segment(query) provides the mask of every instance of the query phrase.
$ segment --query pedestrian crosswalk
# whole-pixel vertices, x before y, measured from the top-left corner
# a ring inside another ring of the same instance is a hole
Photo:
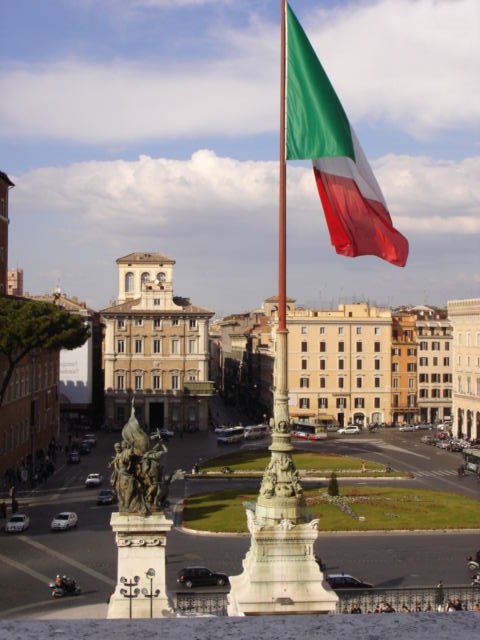
[[[435,477],[439,478],[457,476],[457,470],[447,469],[442,469],[440,470],[431,470],[415,471],[413,475],[420,477]]]

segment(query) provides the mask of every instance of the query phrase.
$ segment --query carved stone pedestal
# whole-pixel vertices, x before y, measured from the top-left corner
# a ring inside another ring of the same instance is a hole
[[[251,537],[251,546],[243,562],[244,571],[241,575],[232,577],[229,598],[228,612],[230,616],[255,615],[275,615],[327,613],[335,610],[338,600],[338,596],[323,579],[323,575],[315,559],[313,546],[318,534],[316,519],[306,523],[296,524],[284,518],[281,522],[264,524],[265,519],[256,517],[252,510],[247,509],[247,515]]]
[[[110,599],[107,618],[154,618],[171,617],[173,613],[166,590],[165,567],[166,535],[171,529],[173,522],[160,513],[147,516],[118,513],[112,513],[111,526],[116,535],[116,541],[118,549],[118,564],[117,585]],[[153,569],[156,574],[147,576],[148,569]],[[159,597],[147,597],[155,593],[159,589]]]

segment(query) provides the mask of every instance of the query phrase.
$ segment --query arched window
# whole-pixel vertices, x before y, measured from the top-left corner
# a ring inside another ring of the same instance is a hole
[[[142,286],[146,284],[150,279],[150,277],[149,273],[145,272],[141,274],[141,284]]]
[[[134,288],[134,276],[133,272],[127,272],[125,276],[125,291],[128,292],[133,292]]]
[[[157,275],[157,280],[161,283],[165,282],[166,278],[166,274],[163,272],[159,272]]]

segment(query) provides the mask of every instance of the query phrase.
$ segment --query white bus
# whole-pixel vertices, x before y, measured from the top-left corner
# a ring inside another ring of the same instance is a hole
[[[319,440],[323,440],[327,438],[326,427],[325,425],[313,425],[305,423],[299,422],[293,422],[291,425],[291,434],[293,438],[303,439],[316,441]]]
[[[463,452],[464,465],[468,471],[471,471],[478,474],[480,473],[480,449],[464,448],[462,454]]]
[[[247,440],[263,439],[270,434],[270,429],[268,425],[264,424],[260,424],[258,425],[246,426],[244,432],[244,438]]]
[[[219,445],[235,443],[236,442],[240,442],[244,440],[244,427],[237,426],[235,427],[225,428],[221,430],[217,430],[217,442]]]

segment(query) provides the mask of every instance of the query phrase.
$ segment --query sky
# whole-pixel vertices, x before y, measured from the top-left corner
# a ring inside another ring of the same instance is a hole
[[[10,192],[9,268],[23,268],[26,291],[35,295],[53,291],[56,286],[97,310],[108,306],[116,294],[116,259],[135,251],[157,252],[175,259],[174,292],[222,316],[259,307],[265,298],[277,294],[280,0],[3,0],[0,33],[0,167],[16,185]],[[476,0],[291,0],[291,4],[340,98],[384,193],[395,227],[410,239],[410,258],[404,269],[372,257],[348,258],[337,255],[331,246],[311,167],[307,162],[289,162],[287,172],[288,253],[286,294],[309,307],[333,307],[342,302],[363,301],[381,305],[426,304],[445,306],[448,300],[480,296],[480,3]]]

